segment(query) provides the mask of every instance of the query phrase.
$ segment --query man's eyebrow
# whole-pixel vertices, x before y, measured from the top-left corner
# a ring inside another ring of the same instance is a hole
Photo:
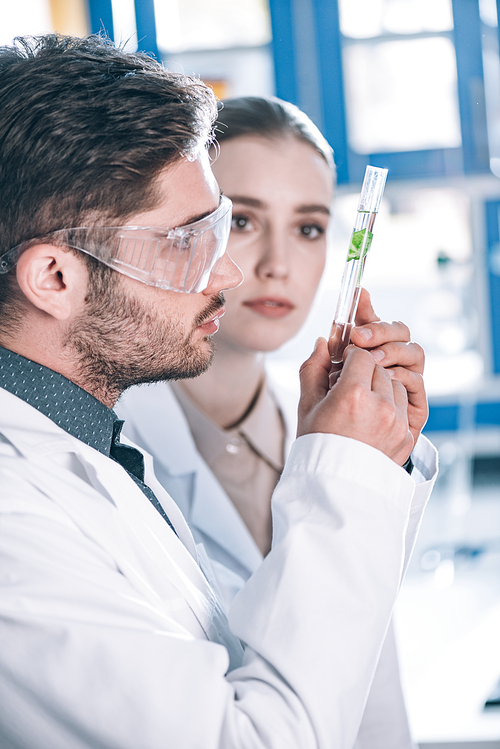
[[[187,218],[183,221],[181,225],[179,222],[178,226],[182,226],[189,225],[198,221],[210,215],[219,207],[220,203],[220,198],[223,194],[221,190],[219,197],[219,205],[212,210],[201,213]]]
[[[268,204],[258,199],[245,196],[231,195],[231,200],[235,203],[246,205],[250,207],[259,208],[263,209],[268,208]],[[331,215],[331,211],[326,205],[320,204],[308,204],[306,205],[301,205],[295,209],[297,213],[303,214],[319,212],[329,216]]]

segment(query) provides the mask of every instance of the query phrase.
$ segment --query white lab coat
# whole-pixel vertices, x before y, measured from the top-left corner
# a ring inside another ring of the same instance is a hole
[[[0,388],[0,738],[1,749],[215,749],[327,749],[349,749],[354,744],[369,687],[422,509],[414,500],[414,480],[380,452],[361,443],[332,435],[307,435],[296,442],[274,497],[274,549],[235,599],[230,612],[230,634],[214,595],[195,560],[196,548],[179,510],[153,477],[150,461],[146,460],[146,479],[175,525],[177,537],[120,465],[71,436],[23,401]],[[242,655],[236,638],[247,644],[241,667],[229,668],[228,649],[236,665]]]
[[[118,415],[125,420],[124,433],[153,456],[156,476],[180,507],[193,533],[195,540],[203,545],[212,562],[220,590],[227,606],[262,562],[263,557],[237,510],[197,450],[184,414],[168,383],[159,383],[152,385],[133,388],[124,394],[116,408]],[[381,655],[354,749],[411,749],[412,743],[401,685],[394,631],[391,623]],[[422,507],[429,497],[437,470],[435,450],[425,438],[421,437],[414,457],[421,471],[429,478],[416,485],[416,503]],[[285,455],[291,448],[296,431],[297,394],[276,385],[271,379],[270,385],[284,417],[287,437]]]

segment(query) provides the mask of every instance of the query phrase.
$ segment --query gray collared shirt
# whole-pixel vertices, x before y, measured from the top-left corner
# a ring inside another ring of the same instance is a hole
[[[117,418],[116,414],[86,391],[60,374],[7,349],[0,347],[0,386],[38,410],[71,435],[109,457],[113,436],[113,426]]]

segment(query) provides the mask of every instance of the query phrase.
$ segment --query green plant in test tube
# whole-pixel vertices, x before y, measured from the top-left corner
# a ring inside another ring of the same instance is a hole
[[[330,378],[332,385],[342,367],[344,350],[349,343],[351,330],[354,324],[357,306],[366,259],[372,243],[374,222],[379,209],[385,186],[388,170],[367,165],[361,191],[355,223],[349,245],[340,291],[329,341],[329,348],[332,364]]]

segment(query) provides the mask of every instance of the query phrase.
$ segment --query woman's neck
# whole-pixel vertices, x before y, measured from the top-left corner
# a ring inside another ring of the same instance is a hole
[[[230,428],[239,422],[245,415],[252,403],[265,375],[263,354],[248,352],[244,352],[226,348],[222,343],[218,348],[211,365],[205,373],[196,378],[181,381],[180,385],[192,400],[217,424],[223,428]]]

